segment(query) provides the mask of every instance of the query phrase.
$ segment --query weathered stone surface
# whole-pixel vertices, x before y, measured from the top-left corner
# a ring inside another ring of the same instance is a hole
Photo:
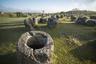
[[[19,40],[17,46],[17,64],[52,64],[52,55],[54,48],[53,40],[49,34],[41,31],[30,31],[32,32],[27,32],[22,35]],[[39,46],[37,48],[33,48],[36,46]],[[44,44],[42,47],[41,44]],[[35,46],[30,46],[30,45],[34,45]],[[34,40],[29,40],[32,39]],[[43,36],[40,36],[41,35]]]
[[[25,28],[29,30],[27,31],[35,30],[33,26],[35,21],[35,19],[33,19],[29,18],[27,21],[25,18],[24,22]]]
[[[87,17],[81,17],[77,18],[78,19],[74,22],[77,24],[82,24],[82,25],[86,24]]]
[[[55,27],[57,25],[58,21],[58,19],[56,17],[52,16],[48,19],[48,23],[47,23],[49,28]]]
[[[90,26],[96,26],[96,20],[94,19],[88,19],[86,22],[87,25]]]
[[[47,19],[45,18],[40,18],[38,21],[38,23],[46,23],[47,21]]]

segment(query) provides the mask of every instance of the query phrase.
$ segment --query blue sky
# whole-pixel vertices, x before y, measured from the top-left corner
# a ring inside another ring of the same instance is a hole
[[[0,0],[0,5],[4,6],[4,7],[17,9],[26,10],[40,10],[38,11],[43,10],[45,10],[45,12],[53,12],[66,11],[70,10],[74,8],[82,9],[86,10],[84,9],[88,10],[92,10],[95,11],[96,9],[96,0]]]

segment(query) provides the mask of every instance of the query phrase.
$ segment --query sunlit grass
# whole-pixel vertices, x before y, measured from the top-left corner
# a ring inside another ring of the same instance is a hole
[[[96,27],[91,27],[79,25],[77,25],[73,23],[64,23],[64,20],[62,24],[62,22],[59,24],[54,28],[50,29],[51,28],[47,28],[44,30],[42,30],[50,34],[52,37],[54,41],[54,47],[55,45],[54,49],[53,60],[54,64],[96,64],[96,62],[95,62],[90,59],[88,59],[88,60],[81,56],[79,59],[78,55],[83,54],[83,53],[78,52],[79,48],[78,50],[79,47],[82,48],[82,46],[86,44],[90,41],[96,39],[96,35],[93,34],[96,32]],[[16,45],[18,41],[18,40],[22,33],[26,32],[25,27],[24,29],[23,21],[21,21],[25,18],[0,18],[0,28],[3,28],[1,29],[0,30],[0,64],[16,64],[16,54],[15,56],[16,50]],[[89,56],[90,56],[91,52],[85,51],[87,50],[83,50],[87,53],[86,57]],[[40,24],[37,26],[41,27],[42,26],[46,26],[46,24]],[[75,49],[77,52],[76,51],[77,56],[75,56]],[[88,50],[90,48],[86,49]],[[80,51],[82,52],[81,49]],[[11,28],[8,28],[9,27]],[[80,60],[81,59],[83,60]]]

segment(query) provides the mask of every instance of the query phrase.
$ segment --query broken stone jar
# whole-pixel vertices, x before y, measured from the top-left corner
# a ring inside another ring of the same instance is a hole
[[[53,39],[51,37],[48,33],[41,31],[29,31],[31,32],[27,32],[23,34],[22,35],[19,40],[17,44],[17,64],[52,64],[53,63],[52,60],[52,56],[54,49]]]

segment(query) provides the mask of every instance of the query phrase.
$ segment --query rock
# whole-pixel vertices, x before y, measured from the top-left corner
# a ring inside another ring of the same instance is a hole
[[[88,20],[87,20],[86,24],[89,26],[96,26],[96,20],[92,19]]]
[[[49,18],[48,19],[48,23],[47,23],[49,28],[55,27],[58,23],[58,19],[56,17],[52,16]]]
[[[74,22],[77,24],[81,24],[82,25],[86,24],[86,22],[87,18],[85,17],[80,17]]]
[[[38,22],[39,23],[46,23],[47,21],[47,19],[45,18],[40,18]]]
[[[27,21],[25,18],[24,22],[25,28],[29,30],[27,31],[35,30],[33,26],[34,22],[29,18]]]

